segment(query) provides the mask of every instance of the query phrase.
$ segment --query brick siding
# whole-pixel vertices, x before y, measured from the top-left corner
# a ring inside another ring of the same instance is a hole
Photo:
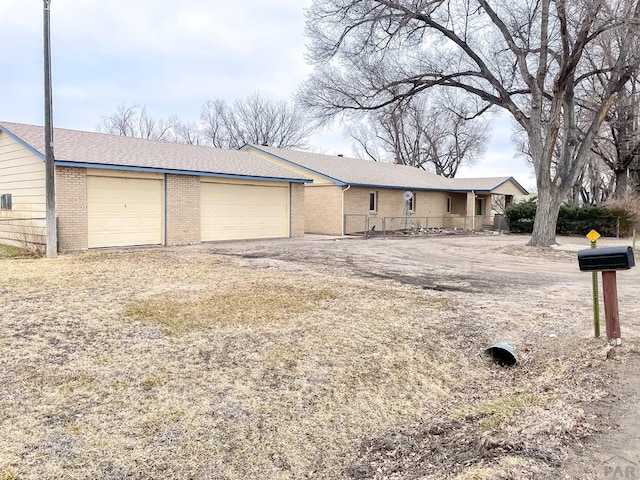
[[[58,249],[62,252],[66,251],[83,250],[88,248],[88,224],[87,201],[87,188],[86,169],[82,168],[62,167],[56,167],[56,209],[58,221]]]
[[[181,245],[199,243],[201,239],[200,220],[201,209],[200,188],[200,176],[174,175],[168,174],[166,178],[166,245]]]
[[[342,191],[343,187],[335,186],[307,186],[305,192],[305,232],[315,234],[341,235],[343,222],[342,217]]]
[[[305,184],[291,183],[291,214],[290,237],[300,237],[304,235],[305,231]]]

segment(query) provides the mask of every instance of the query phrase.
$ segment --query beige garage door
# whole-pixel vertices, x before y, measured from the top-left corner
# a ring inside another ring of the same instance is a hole
[[[95,176],[87,176],[88,223],[88,248],[103,247],[161,244],[163,239],[163,201],[162,181],[157,179],[122,178]]]
[[[289,186],[268,186],[213,183],[202,182],[201,187],[201,233],[203,241],[289,237]]]

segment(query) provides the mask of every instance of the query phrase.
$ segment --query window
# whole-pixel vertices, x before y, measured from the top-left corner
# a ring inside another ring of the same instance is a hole
[[[451,213],[452,209],[452,199],[451,197],[447,197],[446,210],[447,213]]]
[[[416,194],[412,192],[412,197],[408,200],[407,204],[409,213],[410,212],[415,212]]]
[[[373,212],[377,212],[378,194],[377,190],[376,192],[370,192],[369,199],[369,211]]]
[[[12,195],[10,194],[1,194],[0,197],[0,210],[11,210],[12,208]]]
[[[485,199],[481,198],[477,198],[475,207],[476,213],[475,211],[476,216],[483,216],[485,211]]]

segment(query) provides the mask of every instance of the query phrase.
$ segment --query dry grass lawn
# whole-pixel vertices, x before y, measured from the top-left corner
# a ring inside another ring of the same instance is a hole
[[[201,247],[91,252],[46,259],[0,257],[0,479],[279,479],[414,478],[441,479],[552,478],[577,441],[597,430],[597,422],[584,412],[587,404],[607,396],[608,373],[599,367],[607,361],[602,340],[592,340],[584,330],[557,337],[550,343],[544,323],[537,332],[528,325],[522,327],[521,365],[511,369],[501,368],[482,355],[498,328],[491,315],[470,317],[468,306],[482,302],[483,293],[436,289],[354,273],[326,252],[324,264],[286,259],[273,263],[232,252],[216,252],[216,247]],[[532,262],[547,270],[568,264],[567,256],[534,257]],[[514,259],[511,247],[499,247],[493,254]]]

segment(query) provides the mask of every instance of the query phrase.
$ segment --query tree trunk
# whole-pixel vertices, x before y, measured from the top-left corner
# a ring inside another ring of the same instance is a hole
[[[560,196],[558,193],[549,191],[551,189],[545,189],[538,192],[537,207],[532,235],[528,245],[538,247],[546,247],[557,244],[556,239],[556,229],[559,212],[561,204]]]
[[[572,188],[572,195],[571,204],[575,206],[579,206],[581,202],[582,188],[582,180],[580,179]]]
[[[623,168],[623,170],[614,170],[615,176],[615,186],[614,199],[621,199],[626,195],[628,183],[628,179],[627,170]]]

